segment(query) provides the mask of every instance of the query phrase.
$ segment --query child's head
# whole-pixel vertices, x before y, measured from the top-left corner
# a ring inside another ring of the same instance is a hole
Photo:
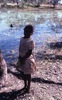
[[[33,34],[33,30],[34,30],[32,25],[26,25],[24,29],[24,36],[29,37]]]

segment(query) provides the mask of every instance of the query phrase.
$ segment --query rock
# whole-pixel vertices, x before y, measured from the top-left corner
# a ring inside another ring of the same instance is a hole
[[[13,27],[13,24],[10,24],[10,27]]]
[[[62,48],[62,42],[57,42],[55,43],[50,43],[50,47],[54,49],[58,48]]]
[[[16,7],[17,7],[17,3],[7,3],[7,5],[6,3],[7,7],[11,8]]]
[[[9,51],[13,54],[15,53],[15,50],[13,50]]]

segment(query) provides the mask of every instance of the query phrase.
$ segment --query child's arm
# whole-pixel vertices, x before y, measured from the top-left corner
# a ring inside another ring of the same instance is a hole
[[[28,50],[28,51],[24,57],[23,58],[25,59],[29,57],[32,53],[32,50]]]
[[[28,50],[28,51],[24,57],[19,56],[19,59],[21,63],[22,65],[28,57],[32,54],[32,50]]]

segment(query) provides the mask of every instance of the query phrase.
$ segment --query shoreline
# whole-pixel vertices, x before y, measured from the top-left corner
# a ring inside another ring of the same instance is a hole
[[[40,7],[28,6],[25,5],[22,9],[21,7],[18,8],[16,3],[12,4],[14,3],[7,3],[6,7],[5,5],[4,7],[3,4],[0,3],[0,10],[6,10],[4,9],[9,10],[10,9],[11,11],[11,9],[15,10],[15,9],[23,11],[38,11],[43,9],[43,10],[47,9],[45,10],[62,10],[62,4],[55,5],[57,6],[54,8],[53,9],[51,4],[41,4]],[[1,5],[2,5],[3,6],[1,6]]]

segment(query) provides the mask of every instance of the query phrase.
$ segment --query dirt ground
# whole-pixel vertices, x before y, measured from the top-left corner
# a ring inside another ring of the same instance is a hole
[[[5,82],[5,86],[0,89],[0,98],[1,98],[0,100],[62,100],[62,60],[60,58],[56,58],[57,53],[60,57],[60,52],[62,55],[62,51],[61,49],[59,53],[59,50],[55,50],[47,49],[43,51],[40,48],[40,52],[39,50],[36,50],[35,54],[36,58],[36,68],[37,68],[35,73],[32,75],[31,86],[30,93],[28,94],[26,93],[25,95],[24,91],[20,90],[23,88],[24,84],[22,79],[21,76],[20,72],[16,70],[13,66],[8,70],[8,79],[6,83]]]

